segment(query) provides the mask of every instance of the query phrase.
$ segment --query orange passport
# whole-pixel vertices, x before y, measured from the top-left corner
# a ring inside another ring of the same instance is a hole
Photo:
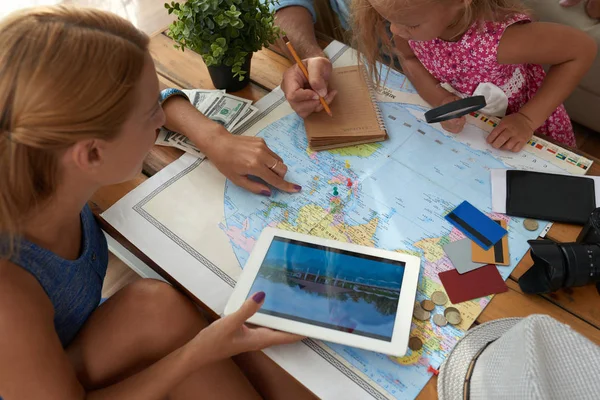
[[[330,106],[333,116],[332,118],[324,112],[314,113],[305,119],[305,127],[309,144],[312,149],[317,150],[329,149],[386,140],[387,134],[379,108],[375,100],[375,90],[363,67],[357,65],[333,69],[329,84],[329,91],[334,89],[339,92]]]

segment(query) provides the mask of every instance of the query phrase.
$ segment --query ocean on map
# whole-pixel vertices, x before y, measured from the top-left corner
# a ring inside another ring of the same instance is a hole
[[[251,289],[250,294],[260,291],[266,292],[266,300],[260,312],[348,332],[389,341],[392,336],[405,263],[336,250],[327,249],[317,246],[303,244],[285,239],[274,238]]]

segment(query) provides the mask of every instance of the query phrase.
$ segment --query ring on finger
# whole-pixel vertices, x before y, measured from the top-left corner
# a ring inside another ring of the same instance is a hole
[[[274,164],[268,169],[273,170],[278,166],[279,163],[279,160],[276,160]]]

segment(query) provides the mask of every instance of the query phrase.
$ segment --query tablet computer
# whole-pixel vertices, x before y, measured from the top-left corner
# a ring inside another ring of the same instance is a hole
[[[253,324],[395,356],[401,356],[406,353],[410,330],[420,267],[419,257],[270,228],[266,228],[258,239],[225,309],[225,316],[235,312],[254,292],[265,291],[266,297],[261,309],[247,321]]]

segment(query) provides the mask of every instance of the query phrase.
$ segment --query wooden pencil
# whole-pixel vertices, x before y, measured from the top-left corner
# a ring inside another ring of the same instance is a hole
[[[283,39],[288,49],[292,55],[297,64],[305,76],[308,82],[309,78],[308,72],[306,68],[286,35],[284,34]],[[331,118],[332,113],[329,107],[324,98],[319,95],[319,99],[324,109]]]

